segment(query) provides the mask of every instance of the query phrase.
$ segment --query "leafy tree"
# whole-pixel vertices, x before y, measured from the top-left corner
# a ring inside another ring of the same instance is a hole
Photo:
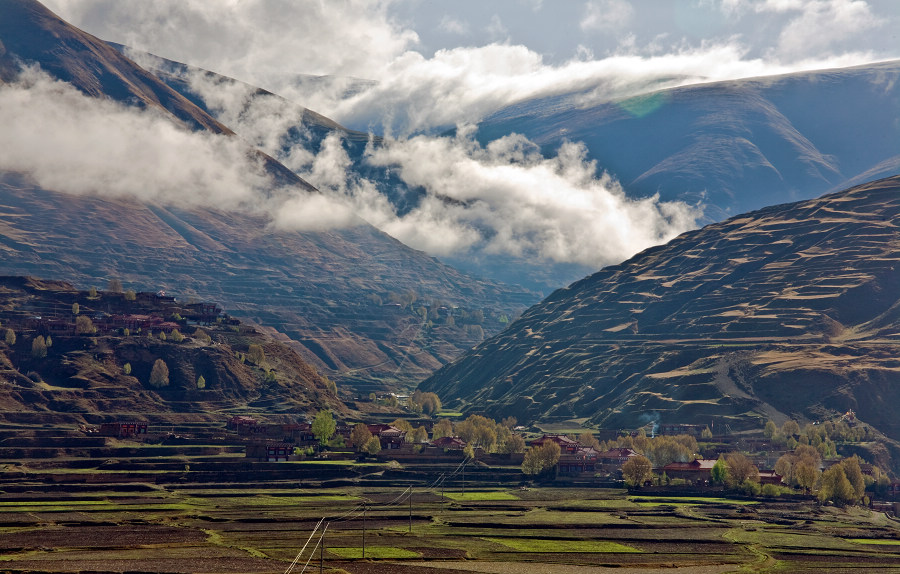
[[[525,453],[522,465],[522,472],[526,475],[532,476],[540,474],[543,469],[543,464],[537,448],[530,448]]]
[[[98,297],[98,293],[96,287],[91,286],[88,293],[88,298],[91,299],[97,299]]]
[[[169,385],[169,370],[165,362],[161,359],[157,359],[154,363],[152,367],[149,382],[150,386],[157,388],[165,387]]]
[[[126,291],[125,292],[124,297],[126,301],[135,301],[136,299],[136,292],[130,289]]]
[[[11,346],[16,343],[16,335],[14,329],[7,328],[5,334],[5,341],[7,345]]]
[[[511,434],[504,442],[500,451],[505,454],[512,454],[524,452],[525,448],[525,441],[523,437],[517,434]]]
[[[271,369],[265,371],[264,383],[268,384],[272,384],[277,382],[277,377],[275,371]]]
[[[725,456],[725,460],[728,470],[728,478],[726,482],[731,486],[737,486],[747,482],[759,483],[759,473],[758,468],[754,465],[750,459],[741,453],[734,452]]]
[[[633,486],[640,486],[652,476],[652,464],[650,460],[643,456],[639,455],[630,458],[623,464],[622,469],[623,477],[628,485]]]
[[[363,451],[366,449],[368,442],[374,437],[365,423],[357,423],[351,431],[349,438],[350,444],[358,450]],[[380,449],[380,442],[379,444],[379,451]]]
[[[799,425],[796,421],[792,420],[787,420],[782,426],[781,430],[785,437],[792,437],[800,434],[800,429]]]
[[[381,445],[380,440],[376,437],[372,436],[365,445],[364,449],[367,454],[374,455],[381,451]]]
[[[168,340],[167,339],[167,336],[165,332],[164,331],[160,331],[158,334],[158,336],[159,340],[164,341]]]
[[[411,442],[418,444],[424,443],[428,441],[428,434],[427,429],[423,426],[418,426],[413,430],[411,439],[412,438]]]
[[[793,470],[793,477],[796,485],[802,487],[808,492],[814,487],[819,477],[819,472],[818,467],[814,465],[809,461],[804,459],[795,464]]]
[[[447,419],[441,419],[435,423],[432,429],[432,438],[434,439],[453,436],[453,432],[452,423]]]
[[[53,347],[52,346],[53,342],[51,336],[49,335],[47,335],[45,339],[45,343],[47,348]]]
[[[776,425],[773,420],[769,420],[765,425],[764,432],[764,436],[769,439],[771,439],[774,437],[778,430]]]
[[[206,381],[204,377],[201,375],[197,378],[196,387],[198,389],[205,389],[206,385]]]
[[[265,354],[263,349],[261,345],[257,344],[251,344],[248,349],[247,356],[247,360],[253,364],[259,366],[264,362],[265,358]]]
[[[711,470],[711,481],[716,484],[725,484],[728,480],[728,468],[724,457],[720,456],[716,463],[713,466]]]
[[[122,282],[117,278],[113,278],[108,281],[107,287],[107,291],[115,293],[121,293],[123,290]]]
[[[33,339],[31,353],[33,358],[39,359],[47,357],[47,349],[46,342],[43,336],[39,335]]]
[[[207,334],[203,329],[197,328],[193,334],[193,338],[202,341],[207,344],[211,343],[211,338],[209,334]]]
[[[853,485],[847,477],[842,464],[835,464],[822,474],[821,484],[818,495],[819,500],[823,502],[830,500],[839,506],[844,506],[852,504],[857,500]]]
[[[556,442],[548,441],[538,449],[544,469],[547,470],[551,469],[557,465],[561,454],[561,448]]]
[[[130,363],[125,363],[123,366],[123,373],[126,375],[130,375],[132,371],[132,367],[131,367]]]
[[[845,475],[853,487],[855,495],[855,500],[860,500],[865,494],[865,480],[861,470],[858,457],[854,455],[855,456],[842,460],[840,464],[843,468]]]
[[[577,441],[585,447],[591,447],[595,449],[599,448],[599,442],[594,435],[594,434],[586,430],[579,435]]]
[[[79,315],[80,311],[80,307],[78,303],[74,302],[72,305],[72,314],[75,315]]]
[[[404,419],[399,418],[391,422],[390,425],[403,431],[409,435],[413,429],[412,425],[408,421]]]
[[[515,416],[509,416],[502,419],[501,424],[512,431],[516,426],[518,421]]]
[[[708,426],[704,427],[703,431],[701,433],[701,439],[705,440],[709,440],[713,438],[713,436],[712,432]]]
[[[86,316],[79,315],[76,320],[75,330],[76,334],[92,334],[96,332],[96,329],[93,324],[90,318]]]
[[[313,434],[319,441],[322,446],[326,445],[335,432],[336,427],[336,423],[330,411],[326,409],[318,412],[312,423],[312,429]]]
[[[181,343],[184,339],[183,335],[176,329],[177,330],[173,330],[171,337],[174,343]]]

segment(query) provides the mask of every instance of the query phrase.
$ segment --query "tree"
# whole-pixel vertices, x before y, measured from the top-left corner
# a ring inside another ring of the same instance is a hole
[[[47,355],[47,349],[46,342],[43,336],[39,335],[33,339],[32,348],[32,357],[38,359],[45,358]]]
[[[199,328],[194,331],[193,336],[196,339],[202,341],[208,345],[211,341],[211,337],[202,329]]]
[[[628,485],[633,486],[640,486],[652,476],[652,465],[650,460],[643,456],[639,455],[630,458],[623,464],[622,469],[623,477]]]
[[[157,359],[153,364],[149,380],[150,387],[159,388],[165,387],[169,385],[169,370],[165,362],[161,359]]]
[[[177,330],[173,330],[171,337],[174,342],[177,343],[181,343],[184,339],[183,335],[176,329]]]
[[[432,429],[432,438],[435,439],[443,437],[449,437],[453,435],[453,431],[452,424],[448,419],[441,419],[435,423]]]
[[[80,307],[78,303],[74,302],[72,305],[72,314],[77,316],[80,312]]]
[[[411,433],[413,429],[411,424],[407,420],[398,418],[391,422],[390,425],[405,432],[408,436]]]
[[[782,433],[787,437],[792,437],[800,434],[800,429],[799,425],[796,421],[792,420],[787,420],[782,426]]]
[[[130,363],[125,363],[123,366],[123,373],[126,375],[130,375],[132,371],[132,367],[131,367]]]
[[[769,439],[773,438],[777,432],[777,427],[773,420],[769,420],[765,425],[764,432],[764,436]]]
[[[747,482],[759,483],[759,473],[758,468],[754,465],[750,459],[741,453],[734,452],[725,456],[725,460],[728,470],[728,479],[726,482],[731,486],[737,486]]]
[[[592,432],[586,430],[581,433],[578,437],[578,442],[585,447],[593,448],[596,450],[599,446],[599,442],[596,438]]]
[[[136,292],[130,289],[126,291],[125,292],[124,297],[126,301],[135,301],[136,299]]]
[[[265,356],[264,351],[261,345],[257,344],[251,344],[248,349],[247,356],[247,360],[254,364],[258,366],[262,364],[265,360]]]
[[[843,468],[845,475],[854,489],[855,496],[855,500],[861,500],[865,493],[865,480],[860,467],[858,457],[854,455],[855,456],[842,460],[840,464]]]
[[[526,475],[532,476],[540,474],[543,469],[543,465],[537,448],[530,448],[525,453],[522,465],[522,472]]]
[[[378,437],[372,436],[366,444],[364,448],[365,452],[371,455],[374,455],[381,451],[381,445],[380,441]]]
[[[11,346],[16,343],[16,335],[13,329],[7,328],[5,334],[5,341],[7,345]]]
[[[79,315],[76,320],[75,330],[76,334],[92,334],[96,332],[96,328],[94,326],[90,318],[86,316]]]
[[[90,299],[97,299],[98,297],[98,293],[96,287],[91,287],[89,288],[88,297]]]
[[[544,470],[549,470],[555,467],[559,460],[561,453],[561,447],[555,442],[547,441],[538,449]]]
[[[857,500],[853,486],[846,475],[842,464],[835,464],[822,474],[821,485],[818,495],[819,500],[823,502],[830,500],[835,504],[839,506],[845,506],[853,503]]]
[[[107,287],[107,291],[115,293],[121,293],[123,290],[122,282],[117,278],[113,278],[108,281]]]
[[[701,439],[705,440],[709,440],[713,438],[713,436],[712,432],[708,426],[706,426],[701,433]]]
[[[716,463],[713,466],[711,470],[711,481],[715,484],[725,484],[728,480],[728,468],[726,463],[724,457],[720,456]]]
[[[503,443],[502,452],[506,454],[512,454],[524,452],[525,448],[525,442],[523,437],[517,434],[513,434],[506,439],[507,440]]]
[[[313,434],[322,446],[326,445],[335,432],[336,427],[336,423],[330,411],[326,409],[318,412],[312,423],[312,430]]]
[[[428,434],[427,430],[424,425],[415,428],[412,433],[411,440],[407,442],[412,442],[418,444],[424,443],[428,441]]]
[[[206,381],[204,377],[201,375],[197,378],[196,387],[198,389],[205,389],[206,385]]]
[[[45,343],[47,348],[53,347],[52,346],[53,342],[51,336],[49,335],[47,335],[45,339]]]
[[[350,445],[360,451],[364,451],[369,441],[373,436],[366,424],[362,423],[357,423],[352,429],[349,437]]]

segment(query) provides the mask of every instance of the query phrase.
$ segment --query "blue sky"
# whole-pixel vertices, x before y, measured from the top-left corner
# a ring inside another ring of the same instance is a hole
[[[893,0],[608,0],[568,1],[526,0],[489,1],[359,0],[46,0],[47,5],[69,21],[98,36],[266,87],[355,128],[409,133],[477,120],[491,111],[520,99],[604,85],[599,97],[620,97],[653,88],[665,77],[670,85],[851,65],[900,57],[900,2]],[[296,84],[298,74],[347,76],[378,81],[377,87],[347,99],[346,84],[335,83],[330,90]]]

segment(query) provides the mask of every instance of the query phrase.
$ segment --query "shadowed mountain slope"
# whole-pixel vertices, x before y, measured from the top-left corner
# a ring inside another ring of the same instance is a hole
[[[610,267],[553,294],[506,329],[422,383],[420,389],[437,392],[446,402],[469,411],[516,417],[523,421],[585,419],[608,428],[639,425],[653,419],[671,423],[725,424],[757,427],[768,417],[778,420],[790,416],[815,420],[828,413],[856,410],[860,418],[896,439],[900,437],[896,408],[900,401],[900,179],[893,177],[813,200],[766,208],[683,234],[666,245],[644,251],[620,265]]]
[[[499,316],[515,315],[537,298],[529,292],[468,276],[406,246],[359,219],[354,226],[325,232],[294,232],[273,230],[270,219],[259,215],[197,208],[184,209],[129,200],[70,195],[38,186],[19,173],[0,173],[0,255],[3,273],[59,278],[83,287],[105,285],[108,278],[117,276],[133,289],[166,289],[180,294],[215,300],[237,315],[278,331],[308,360],[340,381],[363,387],[389,388],[414,383],[500,327]],[[228,136],[231,130],[108,45],[62,21],[37,2],[28,0],[0,0],[0,81],[11,81],[21,65],[39,64],[43,70],[97,98],[110,98],[130,106],[157,108],[179,124]],[[485,318],[478,326],[428,319],[412,300],[470,311]],[[281,163],[248,147],[248,153],[261,154],[276,184],[318,192]]]
[[[709,222],[769,205],[810,198],[896,173],[900,167],[900,76],[900,60],[842,69],[827,70],[668,89],[618,102],[591,103],[590,94],[573,94],[524,102],[492,114],[479,125],[479,140],[487,141],[512,132],[522,133],[550,152],[564,141],[583,141],[601,168],[618,177],[631,197],[659,194],[662,199],[704,203]]]
[[[256,412],[310,415],[325,407],[342,414],[347,411],[326,380],[287,346],[248,326],[226,322],[198,327],[195,321],[188,322],[192,308],[164,298],[141,297],[129,302],[122,293],[99,291],[95,297],[64,282],[22,277],[0,277],[0,318],[3,324],[4,341],[0,343],[0,420],[23,421],[94,420],[96,416],[164,420],[184,413],[223,418],[223,412]],[[177,328],[183,339],[171,331],[165,340],[159,336],[163,326],[127,332],[114,326],[115,317],[165,321],[176,311],[185,315]],[[94,334],[76,334],[73,307],[77,303],[80,317],[92,319]],[[156,360],[162,360],[169,370],[165,385],[151,383],[151,373]],[[251,345],[259,345],[265,358],[257,365],[237,357],[247,355]],[[38,354],[33,344],[46,336],[52,341]],[[9,328],[15,333],[14,341],[6,334]],[[196,382],[203,376],[202,389]]]

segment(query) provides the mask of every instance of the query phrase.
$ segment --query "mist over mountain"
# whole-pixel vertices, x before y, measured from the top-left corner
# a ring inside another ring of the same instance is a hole
[[[0,1],[0,60],[4,69],[0,91],[0,194],[4,272],[72,281],[78,286],[102,286],[114,276],[136,290],[165,290],[186,297],[214,300],[235,314],[278,331],[304,358],[339,381],[383,389],[414,383],[462,350],[503,327],[500,317],[514,316],[537,298],[530,292],[465,275],[375,229],[228,128],[174,90],[99,40],[63,22],[37,2],[24,0]],[[453,310],[460,322],[427,317],[442,307]]]
[[[596,103],[588,91],[523,102],[490,115],[479,124],[477,139],[485,142],[513,132],[523,134],[549,154],[569,140],[583,142],[600,167],[617,177],[630,197],[657,195],[664,200],[679,200],[703,206],[704,218],[708,222],[769,205],[809,198],[896,173],[900,165],[900,82],[900,60],[847,68],[798,73],[668,89],[631,98]]]
[[[630,428],[651,421],[758,428],[765,419],[784,420],[789,417],[813,421],[852,409],[865,421],[897,440],[900,431],[894,407],[900,400],[900,378],[896,351],[900,336],[900,175],[811,200],[765,208],[687,233],[553,293],[502,332],[444,368],[419,386],[464,411],[516,417],[521,421],[577,420],[605,428]]]

